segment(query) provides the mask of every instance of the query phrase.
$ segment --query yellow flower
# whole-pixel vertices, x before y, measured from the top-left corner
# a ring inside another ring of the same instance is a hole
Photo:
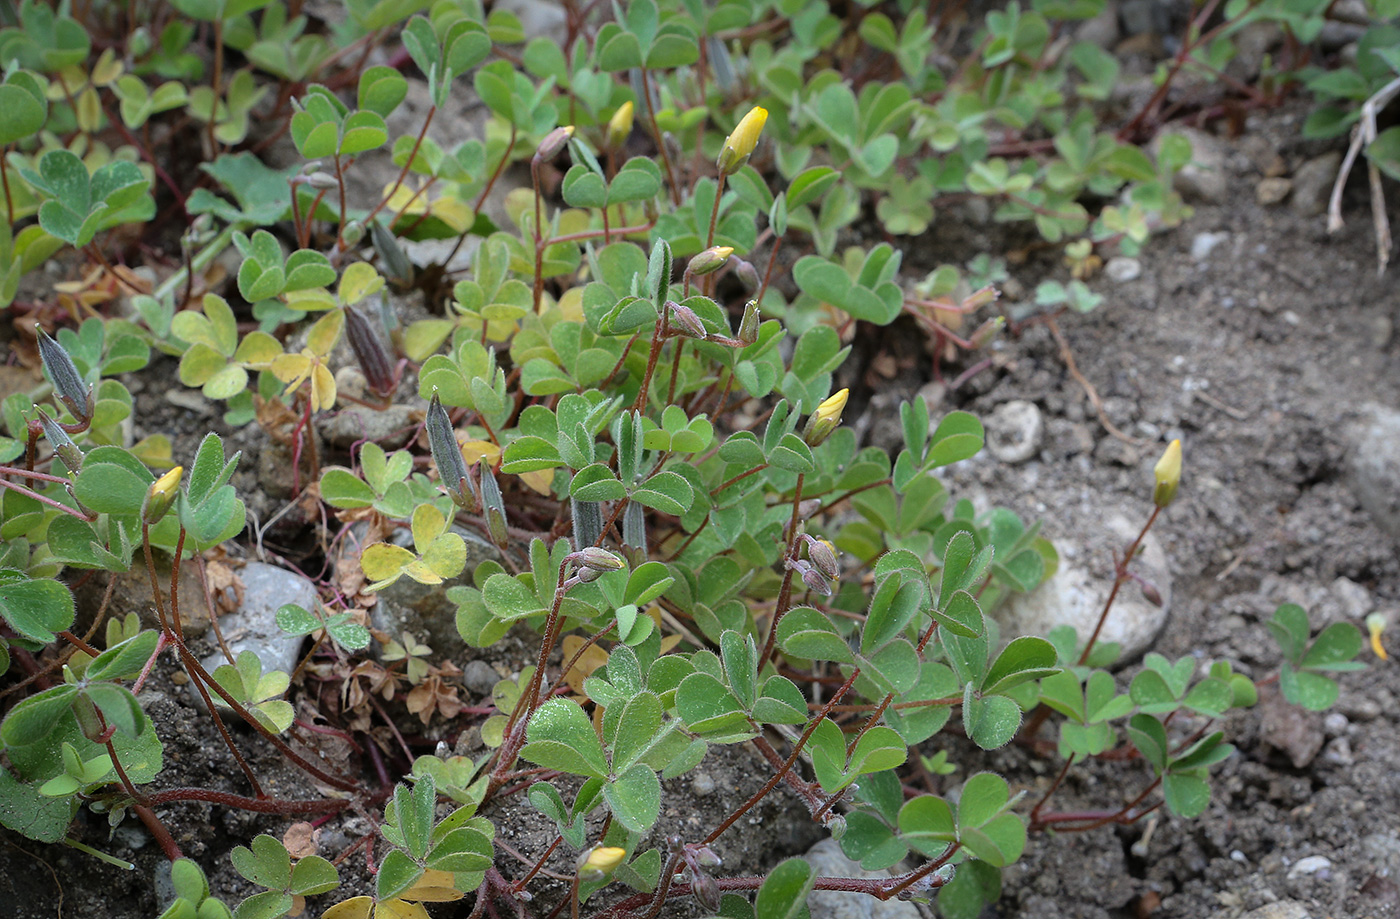
[[[152,483],[148,488],[142,510],[143,521],[149,525],[154,525],[166,514],[178,495],[178,489],[183,470],[183,466],[175,466]]]
[[[579,875],[582,880],[599,880],[610,875],[626,858],[626,851],[621,847],[597,847],[590,851],[579,868]]]
[[[746,114],[726,140],[717,161],[717,166],[722,177],[733,174],[743,167],[754,150],[767,120],[767,110],[761,107],[755,107]]]
[[[1179,485],[1182,468],[1182,452],[1179,438],[1169,445],[1154,468],[1155,483],[1153,499],[1157,507],[1164,508],[1174,499]]]
[[[629,99],[621,105],[608,122],[606,136],[609,147],[616,149],[623,144],[632,131],[634,120],[634,105]]]
[[[1386,624],[1384,615],[1379,613],[1372,613],[1366,617],[1365,622],[1368,630],[1372,651],[1380,660],[1388,660],[1388,654],[1382,642],[1381,637]]]
[[[828,398],[820,404],[810,417],[804,432],[804,441],[811,447],[815,447],[824,442],[840,423],[842,414],[848,398],[849,390],[843,389]]]

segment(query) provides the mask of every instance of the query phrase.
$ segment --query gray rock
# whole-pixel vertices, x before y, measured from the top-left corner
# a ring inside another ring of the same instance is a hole
[[[704,772],[697,772],[691,782],[691,791],[698,797],[704,797],[713,793],[716,788],[716,783],[713,777]]]
[[[1307,161],[1297,169],[1293,177],[1293,190],[1290,206],[1294,212],[1303,217],[1315,217],[1325,213],[1333,186],[1340,167],[1342,155],[1336,150]]]
[[[1034,457],[1039,451],[1044,433],[1044,424],[1041,410],[1033,403],[1022,400],[1012,400],[997,407],[986,420],[986,441],[989,450],[998,461],[1010,464],[1022,463]]]
[[[1290,869],[1287,876],[1289,880],[1294,880],[1300,877],[1316,874],[1330,868],[1332,864],[1330,860],[1324,856],[1308,856],[1297,861]]]
[[[382,411],[360,406],[351,405],[324,418],[318,425],[319,432],[326,443],[346,450],[356,442],[370,441],[381,442],[397,436],[400,442],[406,439],[414,426],[423,415],[424,408],[400,404],[394,404]]]
[[[455,525],[450,530],[463,538],[466,545],[466,565],[461,575],[437,585],[425,585],[404,576],[379,593],[379,601],[371,610],[371,626],[397,639],[406,631],[423,641],[434,651],[430,660],[459,659],[467,649],[456,628],[456,604],[447,598],[447,589],[460,584],[470,584],[473,571],[483,561],[501,559],[495,546],[473,533]],[[410,530],[399,529],[390,542],[412,549],[413,544]]]
[[[297,664],[302,637],[286,635],[276,624],[276,612],[279,607],[291,603],[313,610],[318,598],[314,584],[300,575],[282,568],[258,562],[250,562],[237,573],[244,586],[242,603],[237,611],[220,617],[220,630],[235,659],[242,650],[251,650],[257,653],[265,671],[278,670],[290,673]],[[210,656],[201,663],[209,670],[225,662],[222,652]],[[207,636],[209,643],[217,643],[212,627]]]
[[[1104,270],[1106,275],[1111,279],[1120,283],[1130,282],[1140,277],[1142,273],[1141,263],[1136,258],[1117,256],[1110,259],[1107,263]]]
[[[1290,179],[1282,177],[1269,177],[1260,181],[1256,187],[1256,201],[1263,206],[1269,206],[1278,204],[1284,201],[1293,190],[1293,184]]]
[[[1390,408],[1372,403],[1362,407],[1360,421],[1349,429],[1345,480],[1358,502],[1370,515],[1378,527],[1395,538],[1400,539],[1400,413]]]
[[[1219,140],[1209,134],[1190,128],[1162,132],[1154,141],[1152,149],[1155,157],[1160,151],[1160,145],[1163,139],[1173,134],[1185,137],[1191,143],[1192,153],[1191,160],[1174,176],[1173,187],[1186,198],[1209,203],[1223,203],[1228,190],[1225,152]]]
[[[896,900],[881,901],[863,894],[835,891],[815,891],[809,895],[808,903],[812,919],[919,919],[920,913],[913,903]],[[843,854],[838,843],[833,839],[827,838],[817,843],[803,857],[813,868],[817,876],[876,878],[890,876],[883,872],[869,872]]]
[[[1363,586],[1345,577],[1338,577],[1329,588],[1330,600],[1329,606],[1334,606],[1340,619],[1359,622],[1375,608],[1375,602],[1369,590]]]
[[[1206,260],[1217,247],[1229,238],[1229,234],[1224,232],[1213,233],[1209,232],[1200,232],[1193,237],[1191,247],[1191,257],[1197,262]]]
[[[1304,711],[1286,702],[1280,693],[1270,692],[1262,695],[1259,705],[1259,728],[1261,742],[1267,747],[1282,753],[1296,769],[1302,769],[1309,765],[1322,749],[1325,739],[1321,714]]]
[[[1002,627],[1004,636],[1044,635],[1057,625],[1072,625],[1083,642],[1092,632],[1112,586],[1113,572],[1108,564],[1103,571],[1092,573],[1066,560],[1064,550],[1058,571],[1052,578],[1029,594],[1014,594],[993,614]],[[1133,563],[1132,570],[1157,588],[1163,602],[1160,608],[1147,601],[1138,587],[1130,583],[1121,588],[1100,635],[1100,641],[1117,642],[1123,647],[1119,662],[1131,661],[1147,651],[1160,633],[1169,615],[1171,592],[1171,575],[1164,551],[1151,533],[1145,538],[1143,552]],[[1121,517],[1114,517],[1105,527],[1121,552],[1138,533],[1138,528]],[[1078,554],[1081,559],[1090,554],[1081,548]],[[1108,551],[1094,554],[1108,557]]]
[[[562,45],[567,35],[567,15],[564,6],[551,0],[498,0],[493,9],[509,11],[519,18],[526,38],[544,37],[549,38]]]
[[[501,679],[500,675],[488,664],[484,661],[477,659],[464,664],[462,678],[463,684],[476,696],[485,698],[490,696],[495,686]]]

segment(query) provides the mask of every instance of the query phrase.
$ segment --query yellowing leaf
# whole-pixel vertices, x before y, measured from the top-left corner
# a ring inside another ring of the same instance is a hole
[[[285,302],[289,308],[305,311],[320,311],[330,309],[337,305],[336,300],[325,288],[311,288],[306,290],[291,291],[284,294]]]
[[[310,374],[315,356],[308,350],[304,349],[300,354],[283,354],[271,361],[269,368],[274,375],[283,382],[288,384],[288,389],[294,389],[307,379]]]
[[[375,909],[374,919],[431,919],[430,915],[420,903],[412,903],[397,898],[378,904]]]
[[[308,332],[307,341],[307,347],[317,355],[323,357],[329,354],[339,340],[344,326],[344,314],[340,311],[336,311],[327,314],[315,323]],[[361,265],[365,263],[356,263]]]
[[[464,459],[468,467],[474,466],[480,459],[484,458],[493,466],[499,461],[501,454],[500,447],[488,441],[474,440],[462,443],[461,448]]]
[[[108,47],[101,55],[93,68],[91,76],[92,83],[98,86],[106,86],[114,82],[122,75],[124,68],[123,62],[117,57],[114,48]]]
[[[266,369],[268,364],[283,352],[279,342],[269,334],[259,331],[254,331],[247,334],[240,343],[233,359],[240,362],[250,369]]]
[[[358,896],[337,903],[328,908],[322,915],[322,919],[368,919],[374,909],[373,897],[368,896]]]
[[[326,366],[318,361],[315,367],[312,377],[312,401],[311,405],[313,412],[332,408],[336,402],[337,391],[334,377]]]
[[[385,285],[384,279],[374,267],[366,262],[355,262],[347,267],[342,275],[338,289],[338,296],[342,305],[353,305],[382,289]]]
[[[373,581],[380,581],[400,575],[405,567],[416,560],[414,554],[406,548],[386,543],[376,543],[368,546],[363,550],[360,560],[361,568],[367,578]]]
[[[608,653],[596,644],[588,647],[566,674],[564,678],[567,685],[576,693],[582,693],[584,680],[608,661]],[[564,637],[562,641],[562,652],[565,661],[571,660],[586,640],[580,636],[571,634]]]
[[[411,524],[412,531],[415,547],[422,551],[446,529],[446,518],[437,508],[429,504],[418,505],[414,511]]]
[[[524,473],[519,476],[526,485],[541,495],[548,496],[552,493],[552,485],[554,478],[554,470],[538,470]]]
[[[422,877],[407,891],[400,895],[399,899],[424,902],[449,902],[462,899],[464,894],[455,888],[455,879],[452,873],[436,869],[427,869]]]

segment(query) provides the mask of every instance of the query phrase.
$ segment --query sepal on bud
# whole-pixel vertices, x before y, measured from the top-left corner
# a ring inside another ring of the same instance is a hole
[[[710,274],[722,268],[734,252],[733,247],[725,246],[711,246],[692,257],[687,266],[687,273],[694,277]]]
[[[64,464],[71,474],[81,471],[84,454],[59,424],[52,419],[41,409],[35,406],[46,438],[50,443],[54,452]]]
[[[544,162],[551,160],[561,152],[573,136],[574,132],[574,125],[557,127],[544,137],[539,145],[534,156],[537,161]]]
[[[92,417],[93,402],[92,387],[83,381],[76,366],[65,349],[41,328],[36,328],[41,362],[53,385],[56,393],[77,419],[85,423],[90,422]]]
[[[457,506],[470,513],[477,509],[478,503],[469,477],[467,468],[450,419],[435,390],[429,407],[425,423],[431,452],[438,469],[442,485]]]

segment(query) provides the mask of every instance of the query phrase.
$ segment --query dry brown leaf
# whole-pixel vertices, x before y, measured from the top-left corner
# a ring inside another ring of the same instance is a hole
[[[320,830],[307,821],[293,823],[284,834],[282,841],[292,858],[297,859],[317,854],[319,844]]]

